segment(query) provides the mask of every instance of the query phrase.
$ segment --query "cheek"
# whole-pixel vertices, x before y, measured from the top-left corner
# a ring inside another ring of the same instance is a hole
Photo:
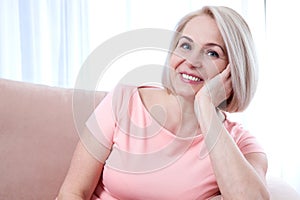
[[[219,61],[221,62],[213,62],[207,65],[206,66],[206,72],[209,79],[212,78],[223,71],[226,67],[227,66],[227,62],[223,61]]]
[[[184,60],[183,58],[178,56],[174,54],[173,53],[170,57],[170,63],[169,61],[170,66],[172,69],[176,69]]]

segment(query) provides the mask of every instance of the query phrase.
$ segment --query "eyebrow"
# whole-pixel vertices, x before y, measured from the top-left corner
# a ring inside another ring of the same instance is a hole
[[[178,41],[182,39],[186,39],[191,42],[194,42],[192,39],[186,36],[182,36],[180,37],[179,37]]]
[[[208,43],[204,45],[207,46],[217,46],[222,50],[225,55],[226,53],[226,52],[222,46],[216,43]],[[194,42],[190,37],[186,36],[181,36],[178,40],[178,41],[182,39],[186,39],[191,42]]]

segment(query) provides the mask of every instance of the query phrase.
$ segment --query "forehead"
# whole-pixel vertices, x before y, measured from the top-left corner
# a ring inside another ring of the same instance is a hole
[[[203,14],[204,15],[197,16],[191,19],[185,26],[182,32],[183,35],[190,37],[193,41],[201,44],[213,42],[213,43],[217,43],[221,45],[225,45],[224,44],[221,34],[215,21],[213,18],[207,15]]]

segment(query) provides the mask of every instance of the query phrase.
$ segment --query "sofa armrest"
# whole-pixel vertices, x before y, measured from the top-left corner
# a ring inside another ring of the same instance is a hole
[[[0,79],[0,92],[1,96],[0,105],[0,158],[1,162],[0,167],[0,199],[31,199],[29,200],[42,199],[49,200],[55,198],[67,172],[75,147],[79,139],[75,119],[74,121],[73,103],[74,89],[69,89],[8,80]],[[94,98],[96,106],[105,95],[105,93],[97,93],[89,91],[79,91],[76,93],[78,101],[83,102]],[[90,114],[86,112],[84,118]]]
[[[267,179],[268,187],[270,194],[270,199],[273,200],[300,200],[300,195],[296,192],[294,188],[293,188],[288,184],[286,182],[279,178],[273,177],[268,177]]]

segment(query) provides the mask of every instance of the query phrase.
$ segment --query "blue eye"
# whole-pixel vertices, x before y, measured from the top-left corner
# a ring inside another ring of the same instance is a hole
[[[212,57],[219,58],[219,54],[215,51],[209,51],[208,50],[207,55]]]
[[[189,44],[187,43],[183,43],[179,46],[182,48],[186,50],[191,50],[192,48],[193,47]]]

